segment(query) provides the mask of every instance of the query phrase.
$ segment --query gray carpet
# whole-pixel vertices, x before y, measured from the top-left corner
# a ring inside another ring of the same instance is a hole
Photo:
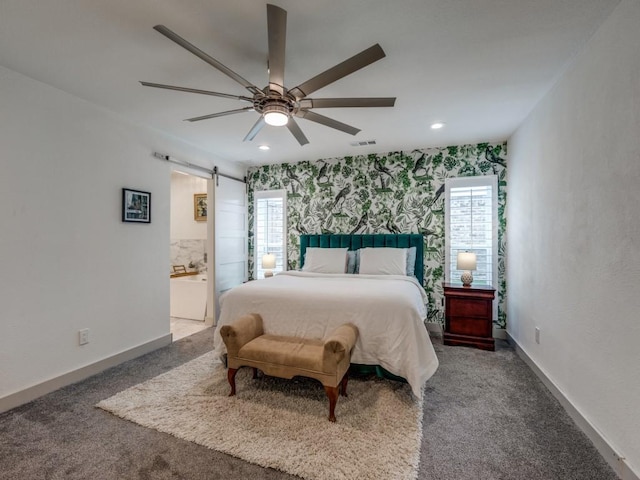
[[[406,480],[416,478],[419,467],[422,425],[423,402],[415,400],[408,384],[375,378],[351,378],[348,386],[349,396],[340,398],[336,409],[337,423],[328,421],[328,400],[320,382],[309,378],[283,379],[261,375],[253,380],[251,368],[240,369],[236,378],[238,395],[230,397],[226,370],[222,364],[215,362],[215,353],[211,351],[170,371],[121,392],[95,405],[127,420],[240,458],[248,462],[297,475],[307,480],[376,480],[383,479]]]
[[[507,345],[501,342],[496,353],[457,347],[446,347],[433,339],[440,362],[439,371],[427,382],[423,422],[424,426],[419,478],[439,480],[525,479],[530,480],[613,480],[618,478],[538,379]],[[118,418],[93,406],[101,400],[195,358],[211,349],[213,331],[209,329],[162,349],[50,394],[26,405],[0,415],[0,479],[226,479],[297,479],[279,471],[259,467],[235,458]]]

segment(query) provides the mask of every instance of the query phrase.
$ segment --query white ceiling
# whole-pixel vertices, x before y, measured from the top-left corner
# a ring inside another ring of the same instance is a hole
[[[262,164],[487,141],[503,141],[514,131],[620,0],[271,0],[288,12],[285,82],[289,89],[378,42],[386,52],[387,57],[314,93],[312,97],[396,96],[395,108],[323,109],[317,112],[363,130],[355,137],[300,118],[297,122],[311,143],[301,147],[286,128],[266,126],[251,143],[242,141],[259,114],[251,112],[191,123],[183,119],[243,107],[247,104],[235,100],[143,87],[140,80],[249,96],[248,90],[152,29],[155,24],[163,24],[262,89],[267,83],[267,53],[266,2],[249,0],[0,0],[0,64],[112,111],[136,123],[158,129],[227,160],[249,164]],[[376,146],[352,147],[350,142],[376,140]],[[433,121],[446,122],[444,130],[429,130]],[[272,146],[267,153],[257,149],[262,143]]]

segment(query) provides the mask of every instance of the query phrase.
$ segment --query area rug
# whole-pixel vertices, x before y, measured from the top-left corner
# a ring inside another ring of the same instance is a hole
[[[408,384],[370,377],[349,379],[348,397],[339,397],[336,409],[337,423],[328,422],[328,400],[320,383],[310,379],[298,378],[287,380],[264,376],[252,380],[252,369],[241,368],[236,376],[237,396],[228,398],[229,388],[224,367],[216,362],[212,353],[207,353],[183,365],[101,401],[97,406],[120,417],[262,466],[276,469],[311,480],[358,479],[363,480],[416,479],[422,433],[422,402],[413,396]]]

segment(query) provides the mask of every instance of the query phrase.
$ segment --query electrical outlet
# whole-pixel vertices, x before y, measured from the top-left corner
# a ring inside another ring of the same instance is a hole
[[[540,344],[540,329],[539,327],[535,327],[535,342],[538,344]]]
[[[79,333],[79,345],[83,345],[89,343],[89,329],[81,329],[83,330],[79,330],[78,335]]]

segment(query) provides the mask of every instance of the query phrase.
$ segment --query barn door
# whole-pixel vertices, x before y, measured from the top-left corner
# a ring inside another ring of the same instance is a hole
[[[217,174],[214,177],[215,207],[214,234],[215,284],[214,293],[215,315],[215,322],[218,318],[220,309],[219,304],[220,295],[247,280],[248,264],[248,235],[247,192],[245,181]]]

